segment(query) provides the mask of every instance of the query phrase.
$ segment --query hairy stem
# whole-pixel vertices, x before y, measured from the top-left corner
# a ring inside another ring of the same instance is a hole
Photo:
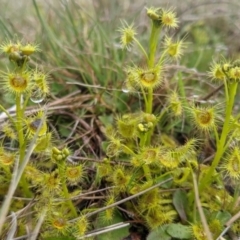
[[[66,183],[65,170],[65,163],[63,162],[59,163],[58,164],[59,174],[62,186],[63,193],[69,208],[74,217],[77,217],[78,215],[76,211],[75,207],[70,199],[70,197]]]
[[[25,156],[26,146],[24,138],[23,127],[23,120],[24,112],[22,108],[21,99],[22,96],[21,95],[17,95],[16,98],[16,122],[15,124],[18,135],[19,147],[19,159],[20,165],[23,161]],[[21,177],[20,183],[19,183],[23,190],[25,197],[31,197],[32,195],[31,190],[30,192],[29,186],[27,181],[24,177]]]
[[[234,101],[238,85],[239,84],[235,82],[235,83],[228,84],[228,92],[229,98],[226,105],[225,116],[224,124],[223,127],[220,139],[217,145],[217,151],[214,158],[210,168],[206,175],[202,180],[200,183],[199,190],[200,192],[210,184],[210,180],[213,174],[221,159],[224,152],[225,146],[229,131],[230,121],[231,116],[234,103]]]

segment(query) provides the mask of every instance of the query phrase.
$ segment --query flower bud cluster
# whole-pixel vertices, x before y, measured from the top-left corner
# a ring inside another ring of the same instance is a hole
[[[52,150],[52,159],[55,163],[56,162],[66,161],[67,158],[70,154],[70,152],[68,148],[65,148],[61,150],[57,149],[59,148],[53,147]]]
[[[6,73],[2,74],[1,78],[2,78],[1,84],[3,85],[3,89],[8,92],[13,93],[16,95],[22,95],[22,94],[26,95],[26,98],[30,98],[34,103],[39,103],[43,101],[45,97],[49,94],[48,80],[48,76],[42,72],[37,69],[33,70],[29,69],[28,64],[31,55],[34,53],[39,51],[38,45],[30,44],[23,44],[20,42],[13,43],[11,42],[4,43],[0,46],[0,50],[6,54],[9,58],[11,62],[15,65],[15,69]]]

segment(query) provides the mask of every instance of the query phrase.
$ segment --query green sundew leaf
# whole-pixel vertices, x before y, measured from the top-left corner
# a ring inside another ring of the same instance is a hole
[[[59,132],[62,137],[68,137],[71,132],[71,130],[64,127],[60,127]]]
[[[178,239],[190,239],[192,238],[192,234],[191,229],[189,226],[184,226],[186,225],[172,223],[171,225],[170,223],[166,229],[166,232],[171,236]]]
[[[221,211],[217,212],[217,213],[215,217],[217,219],[222,223],[220,224],[223,224],[224,225],[232,216],[229,212],[225,211]]]
[[[147,238],[147,240],[154,240],[158,239],[165,240],[171,240],[171,236],[168,234],[167,234],[166,230],[168,226],[169,225],[163,225],[152,231],[150,233]]]
[[[170,172],[169,174],[165,174],[160,176],[161,177],[157,177],[155,180],[156,183],[164,182],[164,181],[169,179],[170,178],[171,178]],[[172,184],[172,181],[167,181],[167,182],[161,185],[161,188],[167,189],[171,188]]]
[[[55,95],[59,94],[59,92],[63,92],[65,87],[64,86],[63,84],[60,84],[56,82],[55,82],[51,84],[51,93]]]
[[[102,148],[105,153],[107,149],[107,147],[109,144],[109,142],[107,141],[102,141],[101,144],[101,148]]]
[[[183,222],[186,222],[187,220],[186,212],[187,206],[187,195],[185,191],[180,189],[179,189],[174,193],[173,198],[173,204],[180,217]]]
[[[105,125],[103,126],[108,126],[113,124],[113,116],[111,115],[102,115],[100,116],[99,117],[100,121]]]

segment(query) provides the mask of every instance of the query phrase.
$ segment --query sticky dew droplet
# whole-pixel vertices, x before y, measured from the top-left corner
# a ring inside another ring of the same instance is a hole
[[[130,91],[127,85],[127,81],[124,81],[122,85],[122,92],[127,93],[131,92]]]
[[[30,99],[33,103],[40,103],[44,100],[45,96],[45,94],[38,88],[34,89],[33,88]]]

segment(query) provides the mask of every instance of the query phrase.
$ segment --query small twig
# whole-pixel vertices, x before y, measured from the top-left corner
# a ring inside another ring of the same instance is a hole
[[[90,213],[86,214],[85,217],[89,217],[98,213],[104,211],[108,209],[116,206],[132,199],[144,194],[145,193],[168,182],[172,180],[172,177],[168,179],[153,186],[149,188],[138,193],[123,199],[112,204],[105,207],[102,207],[102,208]],[[70,223],[74,222],[81,218],[81,215],[80,217],[76,218],[73,219],[68,221]]]
[[[29,240],[33,240],[37,239],[37,237],[39,233],[41,227],[46,215],[47,211],[47,209],[44,209],[44,210],[41,215],[31,235],[29,238]]]
[[[221,85],[208,94],[202,98],[201,99],[201,100],[205,100],[206,101],[217,93],[220,89],[224,87],[224,84]]]
[[[231,226],[234,222],[240,218],[240,211],[237,213],[229,220],[228,221],[225,225],[227,226]]]
[[[218,237],[216,240],[222,240],[223,235],[228,231],[231,226],[232,225],[228,226],[227,226]]]
[[[202,208],[199,196],[198,188],[196,178],[196,176],[193,172],[192,177],[193,175],[194,191],[195,195],[195,199],[198,209],[200,216],[203,226],[204,230],[208,240],[213,240],[211,232],[207,223],[207,221]]]
[[[15,213],[13,211],[11,215],[10,215],[12,219],[12,222],[11,227],[8,232],[8,234],[6,240],[12,240],[14,236],[17,229],[17,217]]]
[[[26,212],[28,213],[22,214],[29,209],[30,208],[31,208],[34,203],[33,199],[30,200],[33,200],[24,207],[23,208],[16,212],[15,213],[18,218],[24,216],[26,216],[33,213],[35,211],[32,211],[28,212],[30,211]],[[7,215],[6,219],[10,218],[11,216],[12,215],[8,216]]]
[[[73,135],[74,134],[79,123],[79,120],[77,120],[74,125],[72,129],[72,130],[68,136],[65,141],[69,140]]]
[[[130,223],[126,223],[123,222],[115,224],[99,229],[98,230],[88,234],[79,238],[76,238],[80,240],[80,239],[84,239],[88,237],[92,237],[98,235],[108,232],[113,231],[118,229],[123,228],[130,225]]]
[[[225,225],[226,227],[218,237],[217,240],[221,240],[221,238],[229,229],[234,222],[240,218],[240,211],[237,213],[230,219],[228,221]]]

